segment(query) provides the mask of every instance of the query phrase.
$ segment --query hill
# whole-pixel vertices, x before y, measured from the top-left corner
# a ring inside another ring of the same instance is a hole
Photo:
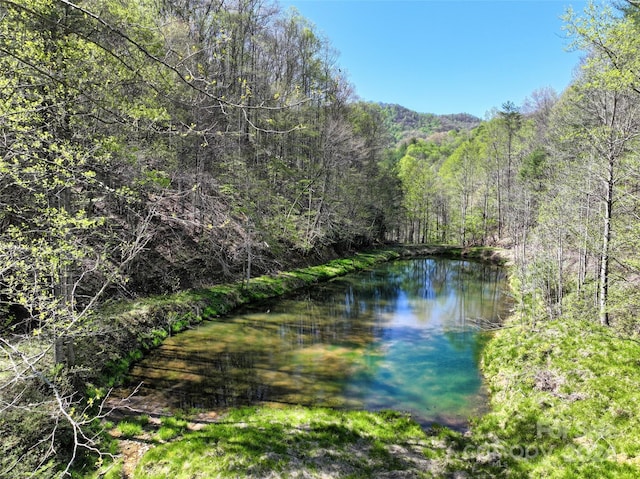
[[[379,103],[382,110],[383,122],[397,144],[413,138],[419,138],[426,139],[435,133],[451,131],[469,130],[474,128],[480,124],[481,120],[475,116],[465,113],[439,115],[431,113],[420,113],[396,104]]]

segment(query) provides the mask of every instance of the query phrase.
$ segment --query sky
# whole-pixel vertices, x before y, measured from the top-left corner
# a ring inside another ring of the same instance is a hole
[[[318,33],[325,36],[338,53],[337,64],[361,100],[397,104],[422,113],[470,113],[482,119],[509,100],[519,106],[536,90],[550,87],[560,94],[571,82],[583,53],[569,50],[570,42],[564,30],[562,16],[570,5],[577,12],[582,12],[587,1],[568,0],[279,0],[280,5],[285,9],[293,6],[316,27]]]

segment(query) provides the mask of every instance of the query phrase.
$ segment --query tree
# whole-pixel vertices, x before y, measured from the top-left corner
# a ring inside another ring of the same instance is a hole
[[[640,131],[640,110],[637,105],[638,83],[637,67],[640,57],[637,53],[638,26],[632,15],[618,19],[609,9],[599,10],[591,3],[585,11],[585,16],[579,19],[570,11],[566,17],[567,27],[576,40],[576,45],[592,52],[585,64],[582,78],[574,87],[580,110],[581,126],[577,129],[579,135],[585,142],[585,149],[594,153],[600,159],[599,178],[601,183],[600,198],[602,206],[602,220],[598,300],[600,323],[608,326],[610,322],[608,307],[612,246],[614,231],[615,207],[623,201],[619,196],[624,193],[625,170],[634,158],[634,151]]]
[[[398,174],[404,195],[404,205],[407,224],[404,236],[405,241],[415,242],[444,241],[449,240],[453,229],[450,223],[448,199],[444,189],[438,180],[438,172],[443,162],[451,153],[460,140],[454,134],[440,144],[431,141],[417,140],[408,146],[404,155],[399,161],[397,167]]]
[[[146,194],[154,189],[153,177],[143,164],[150,149],[158,156],[161,152],[154,140],[159,131],[170,131],[166,110],[158,99],[166,90],[156,61],[149,62],[149,54],[160,42],[150,22],[146,5],[124,11],[118,3],[103,2],[101,16],[87,11],[82,5],[64,1],[28,0],[20,3],[4,0],[0,1],[0,129],[0,205],[0,346],[3,355],[0,393],[1,429],[11,446],[2,459],[3,472],[17,476],[35,471],[43,475],[61,472],[49,467],[56,453],[68,460],[61,469],[64,474],[83,452],[100,453],[94,427],[102,397],[94,396],[95,404],[84,402],[86,370],[80,366],[87,357],[76,345],[99,331],[89,329],[95,308],[107,292],[125,283],[126,271],[151,238],[155,206],[143,203]],[[123,31],[112,25],[131,27]],[[138,155],[126,152],[131,147]]]
[[[459,146],[454,151],[445,161],[439,171],[439,176],[449,187],[454,194],[452,200],[453,204],[457,203],[459,211],[457,216],[459,225],[458,241],[463,245],[479,242],[483,232],[483,201],[484,196],[483,189],[487,186],[482,184],[482,168],[481,163],[484,158],[484,153],[479,142],[473,138],[469,138]]]
[[[513,173],[513,145],[515,136],[522,124],[522,116],[518,107],[513,102],[509,101],[502,105],[502,109],[497,113],[505,129],[507,138],[506,141],[506,150],[507,164],[506,179],[507,199],[511,198],[511,188]]]
[[[640,39],[638,38],[639,16],[637,5],[632,2],[628,2],[627,7],[623,12],[623,16],[616,15],[609,6],[602,7],[591,1],[580,15],[570,8],[564,17],[566,30],[573,39],[573,47],[590,53],[586,60],[585,68],[600,70],[598,83],[613,85],[619,89],[626,89],[640,95],[640,57],[637,52],[640,48]],[[602,68],[605,63],[606,67]]]

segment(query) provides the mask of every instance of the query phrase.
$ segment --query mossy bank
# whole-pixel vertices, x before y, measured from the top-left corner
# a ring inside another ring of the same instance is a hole
[[[633,340],[619,336],[612,330],[590,321],[562,318],[555,321],[513,324],[497,333],[484,352],[484,370],[491,393],[491,411],[481,418],[473,430],[473,440],[460,459],[482,464],[483,472],[510,477],[591,478],[640,478],[640,344]]]

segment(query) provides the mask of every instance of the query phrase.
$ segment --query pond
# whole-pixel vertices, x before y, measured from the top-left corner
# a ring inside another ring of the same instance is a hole
[[[384,263],[373,270],[341,277],[292,296],[254,305],[170,338],[132,369],[130,376],[131,385],[143,382],[138,394],[170,407],[214,409],[260,403],[292,404],[373,410],[392,409],[408,412],[424,426],[434,422],[460,429],[465,427],[469,417],[481,414],[487,401],[479,366],[480,352],[488,334],[479,326],[498,322],[509,311],[505,271],[497,266],[461,260],[425,258]]]

